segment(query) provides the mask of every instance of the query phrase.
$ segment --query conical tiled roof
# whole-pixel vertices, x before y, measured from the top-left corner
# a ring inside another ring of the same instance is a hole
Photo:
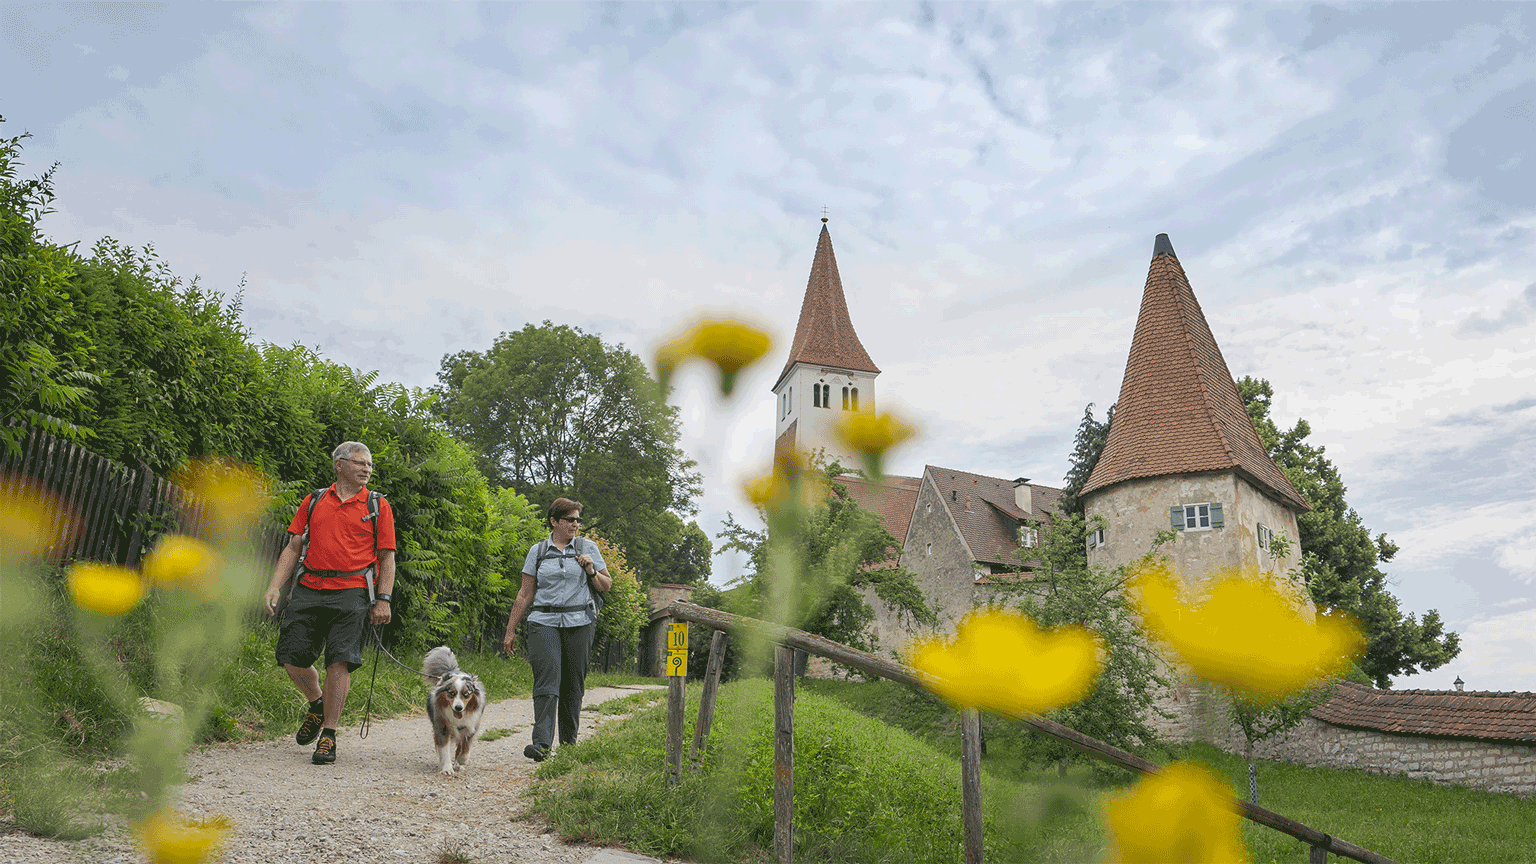
[[[1303,498],[1269,456],[1262,443],[1166,234],[1157,238],[1115,414],[1103,452],[1083,491],[1082,495],[1130,479],[1193,472],[1235,470],[1260,489],[1298,512],[1309,510]]]
[[[838,271],[828,228],[823,224],[789,357],[775,387],[781,382],[796,362],[860,372],[879,373],[857,336],[850,318]]]

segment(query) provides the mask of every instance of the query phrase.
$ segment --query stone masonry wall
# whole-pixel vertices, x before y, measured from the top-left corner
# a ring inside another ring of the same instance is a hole
[[[1521,744],[1408,736],[1336,726],[1310,717],[1301,726],[1254,746],[1256,758],[1286,761],[1313,767],[1362,770],[1386,774],[1405,774],[1409,777],[1529,797],[1536,794],[1536,747]],[[1244,742],[1240,731],[1232,727],[1214,743],[1230,752],[1242,754]]]

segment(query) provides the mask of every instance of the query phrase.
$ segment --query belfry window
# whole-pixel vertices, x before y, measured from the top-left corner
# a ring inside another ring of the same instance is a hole
[[[854,412],[859,410],[858,403],[858,389],[855,387],[851,389],[851,408]]]
[[[813,407],[821,407],[821,389],[819,385],[813,385]]]
[[[849,410],[849,388],[845,386],[842,389],[842,410]]]
[[[831,408],[830,397],[830,385],[823,384],[821,387],[822,398],[821,403],[821,407],[826,408]]]

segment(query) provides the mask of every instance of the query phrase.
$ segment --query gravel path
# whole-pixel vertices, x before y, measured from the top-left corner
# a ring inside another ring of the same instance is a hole
[[[631,859],[617,852],[561,843],[545,824],[525,813],[522,794],[530,784],[535,764],[522,755],[533,719],[531,698],[498,701],[487,707],[482,732],[505,727],[513,733],[492,742],[476,741],[465,770],[451,778],[436,774],[436,757],[424,712],[373,723],[367,738],[359,738],[355,727],[339,730],[337,763],[328,767],[310,764],[313,746],[299,747],[289,735],[279,740],[198,748],[187,759],[189,782],[180,787],[179,812],[195,818],[224,814],[237,826],[216,862],[223,864],[283,864],[314,861],[335,864],[436,862],[441,852],[457,850],[475,864],[499,862],[544,862],[580,864],[597,860]],[[22,834],[0,835],[0,862],[90,862],[94,864],[141,864],[145,861],[122,828],[112,828],[102,836],[75,843],[47,840]],[[588,706],[653,685],[589,689],[584,704]],[[580,739],[615,717],[584,711]]]

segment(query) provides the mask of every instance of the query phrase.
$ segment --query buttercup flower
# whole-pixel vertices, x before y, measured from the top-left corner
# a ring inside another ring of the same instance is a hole
[[[1188,763],[1174,763],[1163,772],[1144,776],[1129,792],[1108,805],[1106,818],[1114,848],[1113,861],[1125,864],[1234,864],[1250,860],[1240,838],[1240,817],[1230,790],[1206,770]]]
[[[192,592],[202,600],[215,599],[219,593],[218,578],[222,563],[221,556],[209,545],[193,538],[180,535],[165,535],[141,565],[144,575],[155,583],[174,585]]]
[[[199,864],[213,855],[224,842],[233,825],[224,817],[220,816],[198,823],[189,823],[170,813],[159,811],[142,818],[136,824],[140,846],[155,864]]]
[[[890,413],[854,412],[842,416],[834,425],[833,430],[839,439],[864,457],[872,473],[879,475],[881,459],[885,451],[911,437],[916,430]]]
[[[73,566],[68,572],[66,578],[70,594],[75,603],[86,610],[105,616],[116,616],[128,612],[142,600],[145,594],[143,581],[138,573],[119,566],[95,563],[81,563]]]
[[[11,476],[0,476],[0,558],[27,558],[41,553],[56,537],[49,535],[62,533],[67,538],[72,532],[72,520],[51,495],[28,482]],[[62,520],[63,532],[49,529]]]
[[[809,504],[822,493],[820,472],[811,472],[809,455],[797,450],[785,449],[776,453],[773,469],[769,473],[746,481],[743,485],[743,491],[754,504],[766,507],[773,507],[785,502],[795,489],[799,489],[801,502]]]
[[[1148,632],[1165,643],[1203,679],[1229,687],[1252,702],[1270,704],[1302,690],[1326,677],[1343,673],[1362,647],[1363,639],[1358,626],[1346,617],[1319,615],[1314,622],[1305,620],[1293,602],[1266,579],[1234,572],[1223,574],[1203,603],[1188,603],[1182,598],[1175,578],[1162,566],[1143,567],[1131,583]]]
[[[1079,701],[1087,694],[1101,666],[1098,640],[1088,631],[1071,625],[1044,632],[1026,615],[991,609],[973,612],[960,622],[954,643],[946,644],[934,639],[920,640],[913,644],[911,666],[931,677],[927,687],[950,703],[1008,715],[1040,713]]]
[[[676,367],[688,359],[699,358],[715,364],[720,369],[720,388],[723,396],[731,396],[739,371],[764,356],[771,346],[771,339],[765,332],[741,322],[725,320],[702,320],[677,339],[661,347],[655,357],[659,382],[664,392]]]
[[[177,476],[176,482],[204,499],[207,505],[207,512],[219,532],[227,535],[239,532],[268,506],[269,500],[262,475],[250,466],[231,460],[208,459],[198,461]]]

